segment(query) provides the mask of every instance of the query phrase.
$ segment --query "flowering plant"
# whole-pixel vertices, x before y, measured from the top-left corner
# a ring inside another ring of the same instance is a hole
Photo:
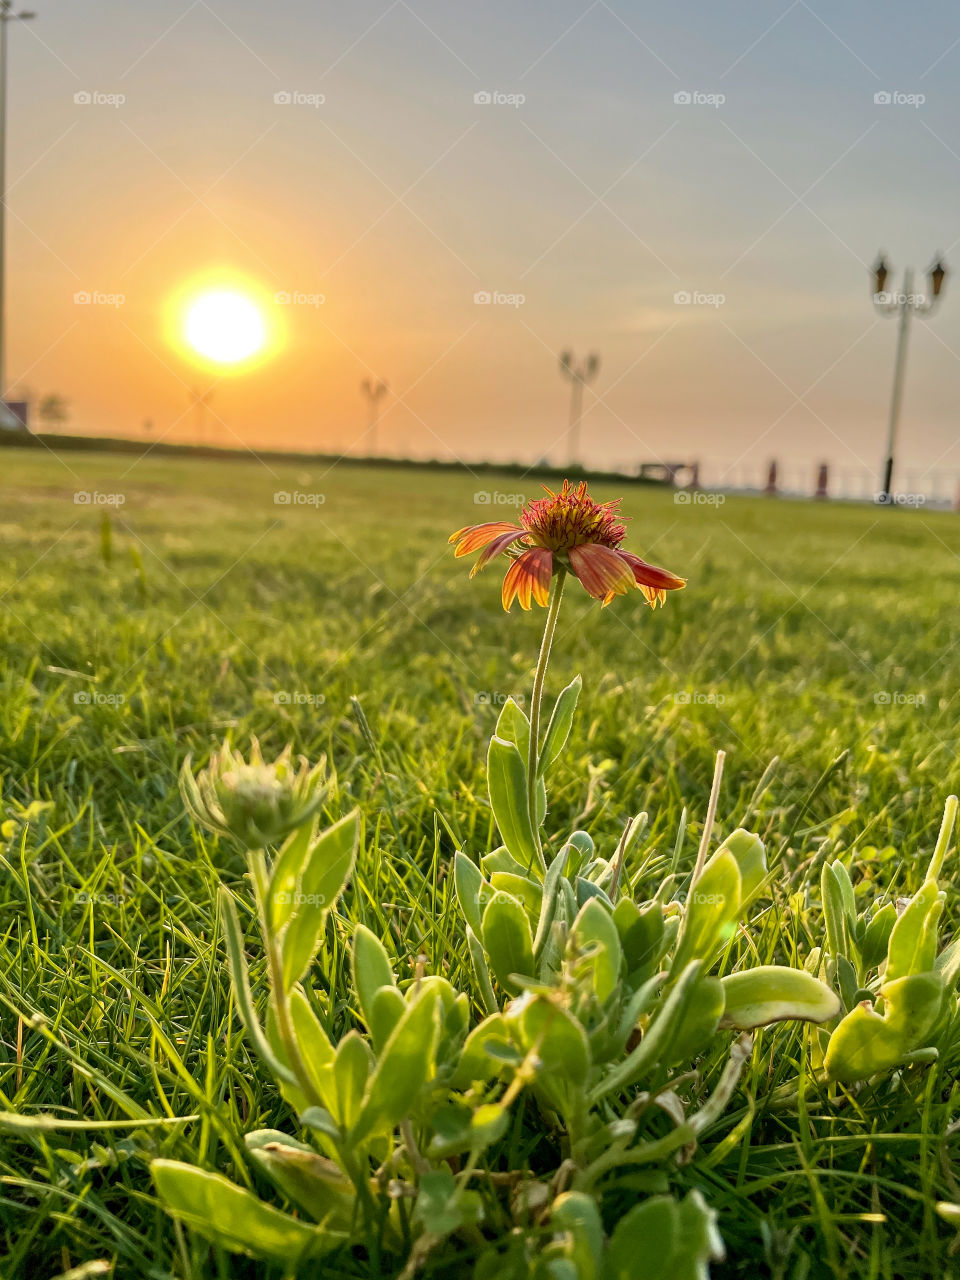
[[[334,914],[364,845],[356,810],[321,829],[319,809],[337,793],[321,767],[293,769],[288,752],[266,765],[256,747],[248,763],[226,745],[195,779],[187,760],[180,784],[195,821],[245,846],[267,976],[265,1016],[258,1007],[235,895],[221,888],[222,919],[237,1009],[248,1037],[298,1119],[299,1133],[254,1128],[245,1138],[245,1180],[165,1158],[152,1161],[155,1185],[168,1210],[214,1244],[293,1268],[336,1252],[362,1249],[374,1266],[408,1280],[454,1237],[474,1250],[477,1280],[503,1273],[521,1280],[617,1280],[664,1275],[699,1280],[724,1252],[715,1214],[698,1189],[675,1196],[670,1181],[718,1121],[737,1088],[756,1028],[788,1020],[809,1024],[823,1081],[847,1083],[928,1054],[955,1012],[960,942],[936,957],[937,883],[957,808],[952,797],[926,882],[898,917],[892,906],[858,915],[850,879],[839,861],[823,868],[827,940],[802,969],[750,963],[733,945],[775,877],[759,835],[736,827],[711,851],[722,777],[721,752],[691,873],[680,873],[680,839],[669,873],[650,884],[658,857],[644,846],[647,814],[632,816],[606,854],[585,830],[548,835],[547,779],[571,732],[581,688],[579,676],[563,687],[541,732],[541,709],[564,581],[571,574],[603,605],[636,586],[654,608],[685,580],[626,551],[616,503],[595,503],[584,484],[562,489],[524,507],[519,524],[474,525],[453,534],[457,556],[479,551],[476,569],[506,555],[503,603],[548,608],[528,716],[513,698],[501,710],[487,756],[490,806],[503,844],[476,857],[458,847],[451,867],[468,962],[460,988],[444,973],[428,974],[422,957],[410,973],[383,938],[362,924],[351,927],[349,991],[316,989],[314,962],[345,921]],[[728,1035],[726,1063],[707,1091],[691,1066],[718,1035]],[[641,1194],[625,1212],[604,1213],[607,1192],[627,1172]],[[533,1123],[536,1158],[516,1156],[519,1135]],[[248,1185],[251,1169],[286,1206],[273,1205]]]

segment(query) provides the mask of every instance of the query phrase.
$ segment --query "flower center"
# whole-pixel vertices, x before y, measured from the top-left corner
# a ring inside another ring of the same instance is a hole
[[[548,490],[549,497],[532,501],[521,511],[520,520],[534,544],[559,552],[587,544],[598,544],[613,548],[619,546],[625,535],[625,527],[617,518],[616,510],[618,502],[599,504],[588,496],[586,483],[582,482],[573,490],[565,479],[560,493],[554,494]]]

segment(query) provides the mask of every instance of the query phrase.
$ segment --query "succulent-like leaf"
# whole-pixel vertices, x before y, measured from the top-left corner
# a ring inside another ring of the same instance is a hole
[[[944,995],[943,979],[933,973],[909,975],[883,984],[880,989],[885,1008],[882,1014],[866,1002],[858,1005],[843,1018],[830,1037],[823,1063],[830,1077],[845,1083],[863,1079],[897,1065],[911,1052],[920,1048],[939,1017]]]
[[[681,931],[671,970],[673,976],[680,974],[692,960],[699,959],[711,963],[719,945],[731,936],[738,915],[741,895],[741,875],[736,859],[727,848],[717,851],[705,865],[699,877],[691,887],[687,897]]]
[[[381,987],[395,987],[395,977],[388,953],[380,940],[366,926],[359,924],[354,932],[351,951],[351,963],[353,982],[366,1026],[371,1029],[374,998]]]
[[[794,1019],[822,1023],[841,1013],[840,1001],[834,992],[822,982],[804,970],[768,965],[744,970],[721,978],[725,999],[722,1025],[747,1030],[781,1021]]]
[[[346,1235],[307,1224],[263,1202],[253,1193],[236,1185],[223,1176],[176,1161],[156,1158],[151,1165],[151,1173],[159,1195],[167,1210],[212,1243],[226,1249],[288,1266],[312,1250],[331,1249],[343,1243]]]
[[[484,913],[482,927],[483,946],[498,982],[505,991],[514,993],[519,989],[510,976],[515,974],[533,978],[535,971],[532,934],[528,917],[521,903],[511,895],[500,892],[494,895]]]
[[[543,869],[542,856],[538,852],[526,789],[526,765],[515,743],[494,736],[490,743],[487,764],[488,789],[494,817],[506,848],[523,870]]]
[[[280,1131],[266,1129],[247,1133],[244,1140],[251,1157],[264,1174],[283,1195],[317,1222],[329,1228],[344,1232],[350,1230],[355,1212],[356,1196],[354,1185],[335,1162],[320,1155],[311,1147]]]
[[[607,1000],[619,983],[622,964],[622,950],[619,935],[610,910],[598,898],[591,898],[580,910],[571,928],[567,946],[568,957],[575,962],[581,957],[585,957],[590,973],[594,993],[601,1004]]]
[[[433,1075],[440,1020],[440,996],[435,990],[422,995],[409,1005],[387,1042],[368,1085],[359,1115],[350,1134],[351,1144],[360,1144],[376,1132],[391,1131],[405,1119],[416,1102],[424,1086]]]
[[[326,917],[351,875],[356,857],[359,834],[359,810],[354,811],[320,834],[311,845],[297,882],[297,899],[282,936],[284,982],[288,990],[301,979],[313,961],[323,935]]]
[[[543,774],[549,766],[559,755],[566,743],[572,724],[577,703],[582,687],[582,678],[578,675],[560,693],[554,706],[540,752],[538,763],[538,773]]]

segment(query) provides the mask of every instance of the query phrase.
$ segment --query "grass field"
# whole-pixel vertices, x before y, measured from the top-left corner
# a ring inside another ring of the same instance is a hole
[[[483,752],[502,698],[528,693],[543,614],[502,613],[497,568],[472,581],[445,543],[450,531],[479,519],[514,518],[515,507],[477,494],[537,496],[538,481],[422,472],[267,468],[253,460],[205,464],[72,454],[63,458],[5,449],[0,457],[0,759],[3,815],[0,870],[0,1109],[114,1121],[199,1113],[198,1121],[165,1128],[0,1134],[0,1250],[4,1277],[51,1277],[102,1258],[121,1276],[251,1276],[262,1271],[181,1234],[156,1204],[143,1157],[161,1152],[223,1170],[240,1161],[238,1139],[249,1127],[296,1124],[239,1034],[214,915],[218,879],[239,883],[244,866],[226,844],[191,832],[175,783],[185,753],[201,758],[226,733],[334,762],[342,806],[358,802],[366,820],[363,852],[344,916],[390,930],[410,967],[419,953],[455,974],[465,961],[446,874],[455,836],[474,855],[493,847]],[[634,594],[601,612],[574,583],[560,621],[550,681],[555,690],[580,671],[585,687],[573,735],[551,796],[551,826],[584,825],[599,842],[614,839],[628,814],[649,811],[648,844],[671,850],[684,806],[690,815],[682,858],[693,864],[717,748],[729,752],[717,824],[724,833],[746,816],[773,849],[784,848],[782,880],[756,944],[761,961],[795,962],[799,940],[785,913],[793,893],[817,926],[816,869],[830,847],[869,880],[915,892],[935,838],[945,795],[959,788],[957,679],[960,518],[946,514],[743,499],[680,505],[664,490],[624,487],[629,547],[690,579],[655,615]],[[729,1256],[715,1276],[948,1275],[953,1231],[933,1214],[933,1201],[960,1199],[954,1175],[960,1046],[839,1110],[772,1111],[763,1096],[799,1058],[798,1032],[778,1028],[759,1033],[743,1091],[675,1183],[699,1187],[720,1212]],[[327,957],[321,982],[334,991],[344,958],[338,943]],[[350,707],[359,697],[379,749],[369,750]],[[347,1257],[322,1275],[368,1275]],[[121,495],[123,503],[75,502],[76,494]],[[751,807],[756,786],[775,757],[766,793]],[[333,1003],[329,1018],[340,1026],[351,1011]],[[955,890],[947,900],[948,938],[956,916]],[[463,1275],[467,1254],[447,1267]]]

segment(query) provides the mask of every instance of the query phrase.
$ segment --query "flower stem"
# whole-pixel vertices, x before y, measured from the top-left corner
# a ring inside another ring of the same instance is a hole
[[[544,684],[560,607],[566,572],[562,567],[557,570],[554,588],[549,604],[534,681],[530,711],[530,734],[527,777],[527,795],[532,828],[541,865],[545,868],[540,835],[540,825],[537,815],[537,793],[539,754],[540,713]]]

